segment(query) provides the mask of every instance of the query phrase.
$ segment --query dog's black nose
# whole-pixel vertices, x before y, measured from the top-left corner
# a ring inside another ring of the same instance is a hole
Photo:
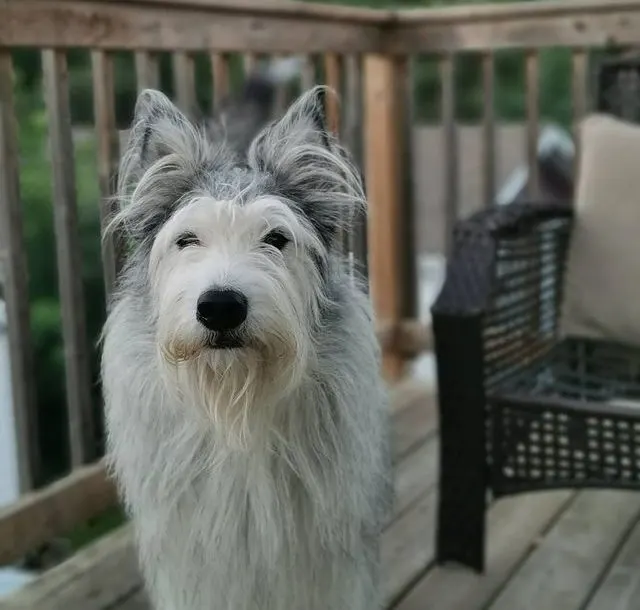
[[[248,307],[247,298],[241,293],[234,290],[225,289],[223,290],[209,290],[200,295],[197,304],[197,320],[208,329],[214,331],[226,331],[234,329],[241,325],[247,317]]]

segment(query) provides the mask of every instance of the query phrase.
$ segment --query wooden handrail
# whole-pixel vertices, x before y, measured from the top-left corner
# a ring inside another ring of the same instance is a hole
[[[0,40],[5,47],[72,48],[183,51],[298,52],[371,53],[412,54],[426,52],[484,51],[506,48],[539,48],[559,45],[574,48],[636,43],[640,35],[640,3],[633,0],[544,0],[535,3],[493,4],[422,9],[381,10],[309,3],[259,0],[6,0],[0,6]]]
[[[572,48],[599,47],[614,45],[636,44],[640,36],[640,3],[630,0],[574,0],[570,2],[555,0],[541,2],[447,7],[440,8],[407,10],[394,13],[391,26],[387,26],[383,42],[385,53],[438,53],[472,51],[486,51],[511,48],[530,49],[559,46]]]
[[[386,13],[342,7],[286,3],[276,5],[252,0],[240,0],[237,4],[222,0],[75,0],[5,0],[0,6],[0,44],[5,47],[78,48],[124,50],[190,51],[287,52],[311,53],[318,52],[355,53],[372,52],[382,46],[382,26],[387,20]]]
[[[346,23],[368,23],[383,24],[393,19],[394,11],[317,3],[307,3],[277,0],[104,0],[70,0],[79,4],[95,2],[106,4],[139,4],[149,6],[158,6],[180,10],[192,9],[196,8],[208,11],[222,12],[230,14],[249,14],[256,17],[284,17],[307,18],[311,20],[327,20],[340,21]]]
[[[477,23],[481,21],[498,21],[504,19],[524,19],[536,17],[575,17],[587,13],[600,14],[637,11],[639,7],[637,0],[540,0],[534,3],[515,2],[502,4],[489,3],[483,4],[446,6],[422,8],[378,9],[319,3],[307,3],[284,0],[67,0],[79,4],[86,4],[131,5],[160,6],[179,10],[196,9],[234,14],[249,14],[256,16],[306,17],[312,20],[333,20],[351,23],[374,23],[386,26],[397,24],[444,23]],[[12,0],[19,3],[23,0]]]
[[[107,477],[103,462],[99,462],[79,468],[67,476],[42,489],[24,495],[16,502],[0,511],[0,565],[6,565],[18,560],[25,554],[39,545],[60,535],[68,533],[76,526],[98,515],[117,503],[117,492],[112,480]]]
[[[601,14],[627,12],[637,12],[640,6],[637,0],[539,0],[535,2],[515,2],[499,4],[492,3],[435,7],[431,8],[403,9],[392,11],[391,19],[397,24],[441,24],[478,23],[484,21],[494,22],[509,19],[524,19],[546,17],[578,17],[586,13],[593,14]]]

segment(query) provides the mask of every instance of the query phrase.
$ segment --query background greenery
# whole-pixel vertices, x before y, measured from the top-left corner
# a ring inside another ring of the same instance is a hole
[[[15,52],[17,109],[20,128],[22,194],[25,214],[25,230],[29,256],[31,309],[35,349],[41,440],[45,469],[42,480],[48,480],[64,471],[68,464],[65,415],[64,367],[52,217],[49,153],[47,147],[47,128],[42,99],[40,55],[36,50]],[[98,193],[94,144],[91,137],[79,137],[76,146],[77,184],[82,243],[82,258],[88,329],[93,346],[103,320],[104,304],[99,242]],[[540,72],[541,112],[544,119],[568,125],[570,118],[570,53],[561,49],[549,49],[541,53]],[[524,118],[524,58],[521,52],[500,52],[496,58],[496,113],[500,120],[518,120]],[[457,116],[462,121],[476,121],[482,114],[482,101],[480,57],[465,53],[456,60]],[[72,118],[76,126],[91,127],[93,104],[89,53],[73,50],[69,55]],[[437,66],[434,58],[422,57],[416,61],[415,86],[416,115],[419,121],[436,121],[439,114],[439,87]],[[118,124],[123,128],[129,122],[135,97],[135,76],[132,56],[118,53],[115,60],[116,66],[115,93]],[[212,84],[207,58],[204,54],[196,58],[198,98],[204,109],[211,104]],[[164,54],[161,58],[161,87],[171,93],[171,60]],[[454,1],[404,0],[402,6],[429,6],[463,3]],[[350,4],[379,7],[401,4],[390,0],[351,0]],[[97,350],[93,351],[95,411],[99,414],[99,391],[97,377]],[[232,83],[238,83],[242,77],[239,56],[232,61]]]

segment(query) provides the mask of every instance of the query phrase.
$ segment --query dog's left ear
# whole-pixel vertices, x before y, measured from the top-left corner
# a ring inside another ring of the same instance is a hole
[[[303,145],[307,146],[318,145],[328,150],[332,148],[333,140],[328,130],[325,111],[326,97],[335,93],[323,86],[317,86],[304,93],[294,101],[282,117],[269,125],[258,134],[250,148],[248,154],[259,165],[268,170],[272,170],[278,166],[278,160],[284,147],[290,147],[294,145]]]
[[[299,209],[309,220],[325,244],[330,246],[341,227],[348,223],[353,216],[353,207],[364,203],[364,196],[359,172],[354,168],[348,156],[328,129],[324,110],[327,96],[335,94],[330,90],[319,85],[305,93],[294,102],[282,118],[265,129],[256,137],[248,152],[249,163],[261,171],[267,172],[274,177],[277,191]]]
[[[294,122],[297,120],[302,122],[309,121],[316,136],[325,147],[331,149],[331,141],[326,116],[326,100],[328,95],[336,95],[325,87],[318,86],[314,88],[306,95],[301,96],[296,105],[295,103],[288,112],[293,115],[290,120]]]

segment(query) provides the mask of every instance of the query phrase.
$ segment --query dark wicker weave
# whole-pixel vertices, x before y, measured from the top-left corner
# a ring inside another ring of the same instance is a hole
[[[436,559],[441,562],[458,561],[481,572],[484,566],[485,509],[490,499],[525,491],[570,487],[599,487],[640,488],[640,409],[621,400],[640,400],[640,351],[626,346],[573,338],[560,338],[557,332],[567,247],[572,225],[572,208],[569,204],[516,203],[478,213],[457,226],[445,284],[432,310],[439,383],[441,440],[441,470]]]

